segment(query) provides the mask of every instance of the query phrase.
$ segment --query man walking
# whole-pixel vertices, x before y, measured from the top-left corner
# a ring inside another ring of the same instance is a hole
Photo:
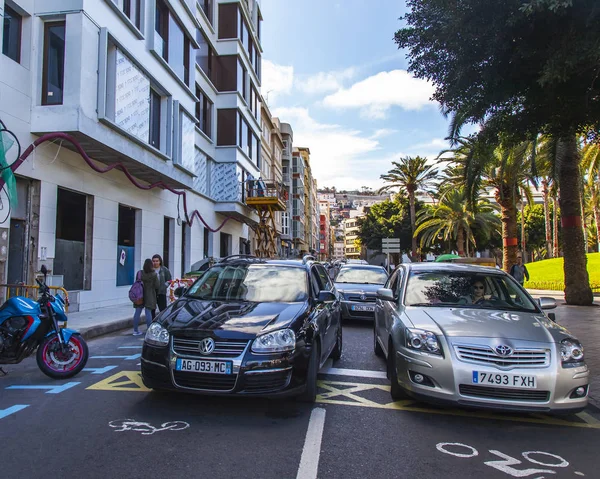
[[[522,254],[518,252],[517,257],[517,263],[512,266],[510,270],[510,275],[523,286],[525,279],[529,282],[529,275],[528,271],[526,267],[523,263]]]

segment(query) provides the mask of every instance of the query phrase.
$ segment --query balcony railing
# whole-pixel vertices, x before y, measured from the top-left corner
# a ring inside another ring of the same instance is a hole
[[[287,207],[287,202],[289,198],[289,194],[284,184],[273,180],[267,180],[259,179],[257,180],[247,180],[245,185],[246,199],[246,204],[250,206],[265,206],[269,205],[280,211],[285,211]]]

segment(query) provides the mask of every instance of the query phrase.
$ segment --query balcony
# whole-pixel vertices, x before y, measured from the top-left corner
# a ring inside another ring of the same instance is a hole
[[[270,180],[264,180],[247,180],[245,185],[246,197],[246,205],[254,207],[270,206],[273,210],[280,211],[286,211],[288,198],[288,193],[283,184]]]

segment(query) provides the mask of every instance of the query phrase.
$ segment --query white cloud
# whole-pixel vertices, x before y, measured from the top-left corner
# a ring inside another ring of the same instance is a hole
[[[398,132],[398,130],[397,130],[385,128],[381,129],[377,129],[370,137],[370,139],[377,139],[392,135]]]
[[[417,110],[434,103],[430,100],[435,88],[428,82],[411,76],[404,70],[394,70],[389,72],[382,72],[358,82],[346,89],[341,89],[325,98],[323,102],[326,106],[339,109],[360,108],[362,116],[369,119],[384,119],[392,106],[397,106],[407,110]]]
[[[261,92],[264,97],[268,99],[268,104],[272,106],[275,104],[278,98],[291,92],[294,82],[294,71],[293,66],[287,66],[276,64],[268,60],[262,60],[262,73]]]
[[[334,186],[344,188],[367,186],[375,188],[381,186],[378,175],[388,170],[388,165],[384,165],[365,157],[381,149],[377,140],[364,135],[358,130],[348,129],[338,125],[320,123],[310,116],[309,110],[305,108],[293,107],[295,108],[276,108],[273,112],[280,120],[291,124],[294,134],[294,146],[309,147],[311,154],[311,165],[313,176],[317,179],[319,186]]]
[[[308,76],[304,78],[300,77],[296,83],[296,87],[301,91],[307,94],[317,94],[340,90],[343,86],[343,81],[352,79],[356,75],[356,70],[353,66],[344,70],[339,71],[323,72]]]

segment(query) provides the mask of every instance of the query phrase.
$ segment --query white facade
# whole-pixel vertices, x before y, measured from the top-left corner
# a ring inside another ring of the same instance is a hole
[[[118,163],[127,169],[141,188],[134,186],[118,168],[104,174],[93,170],[66,140],[40,144],[16,172],[25,202],[0,225],[17,244],[19,221],[26,221],[29,234],[21,249],[25,265],[19,279],[14,259],[0,257],[3,280],[33,282],[33,273],[44,263],[56,274],[66,266],[65,285],[72,274],[83,274],[82,287],[73,288],[70,298],[81,310],[128,302],[129,283],[116,280],[130,260],[133,272],[140,269],[144,259],[159,253],[176,278],[202,257],[235,254],[248,245],[249,227],[258,217],[244,203],[243,181],[250,175],[258,178],[260,162],[260,10],[257,2],[239,1],[236,38],[221,38],[217,29],[221,6],[232,2],[207,2],[213,9],[205,11],[193,0],[131,0],[132,11],[124,12],[123,0],[0,0],[1,13],[14,12],[20,19],[19,57],[13,54],[14,45],[3,45],[0,61],[0,120],[17,136],[23,150],[44,133],[67,132],[78,141],[98,169]],[[214,83],[198,63],[210,46],[213,72],[221,59],[235,57],[239,69],[234,88],[229,92]],[[197,212],[203,221],[195,217],[191,225],[186,225],[182,198],[163,188],[146,189],[157,181],[176,191],[187,191],[187,213]],[[69,222],[68,199],[80,201],[85,214],[83,230]],[[80,272],[68,258],[56,256],[70,243],[83,245]],[[162,8],[163,21],[169,24],[167,39],[156,30],[156,8]],[[52,64],[64,40],[64,65]],[[54,88],[62,67],[64,72],[62,88]],[[64,22],[64,26],[52,31],[56,22]],[[234,115],[221,115],[222,110],[235,111]],[[241,131],[248,134],[238,145]],[[82,235],[83,241],[68,239]],[[218,232],[210,232],[226,222]],[[48,42],[50,30],[53,42]]]

